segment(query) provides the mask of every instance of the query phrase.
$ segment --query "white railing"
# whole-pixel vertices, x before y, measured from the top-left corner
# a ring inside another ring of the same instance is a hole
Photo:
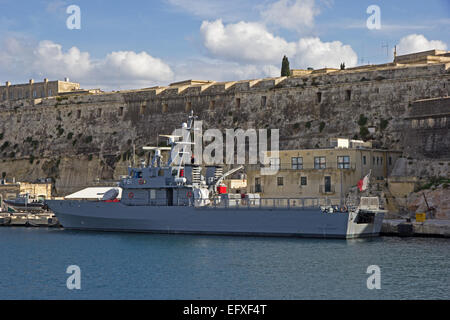
[[[280,209],[296,209],[294,210],[309,208],[318,208],[324,206],[335,206],[340,204],[340,199],[336,198],[330,198],[326,197],[322,198],[271,198],[249,199],[225,199],[215,198],[207,205],[199,207],[202,208],[237,208],[260,209],[268,209],[273,208]]]

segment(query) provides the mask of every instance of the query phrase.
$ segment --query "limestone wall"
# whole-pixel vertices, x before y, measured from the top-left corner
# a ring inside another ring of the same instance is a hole
[[[198,83],[120,92],[64,96],[30,100],[0,101],[0,173],[5,172],[8,178],[14,177],[18,180],[30,180],[49,176],[56,179],[56,191],[72,191],[98,180],[116,179],[123,174],[134,143],[139,147],[156,143],[158,134],[170,133],[186,119],[186,111],[192,108],[204,123],[204,128],[280,128],[281,148],[294,149],[328,146],[329,138],[335,136],[353,138],[376,139],[378,148],[404,149],[403,140],[406,116],[413,101],[421,99],[449,96],[450,63],[420,66],[384,68],[379,70],[341,71],[325,74],[296,77],[252,80],[223,83]],[[365,129],[370,126],[375,127],[375,133],[368,135]],[[144,155],[138,150],[138,158]],[[365,120],[361,123],[361,114]]]

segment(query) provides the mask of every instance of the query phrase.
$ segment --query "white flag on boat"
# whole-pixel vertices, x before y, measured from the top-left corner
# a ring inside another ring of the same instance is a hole
[[[371,171],[371,169],[369,172],[363,179],[359,180],[358,185],[357,185],[360,192],[364,191],[368,188],[369,182]]]

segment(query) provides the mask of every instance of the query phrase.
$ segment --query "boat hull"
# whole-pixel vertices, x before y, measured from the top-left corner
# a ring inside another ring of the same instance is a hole
[[[198,208],[190,206],[126,206],[121,203],[57,200],[51,200],[46,202],[64,228],[69,229],[104,231],[146,232],[161,233],[204,234],[229,235],[272,236],[301,237],[336,238],[352,238],[378,236],[380,231],[383,217],[377,214],[374,223],[366,224],[359,224],[353,223],[355,213],[323,213],[319,208],[291,209],[269,208]]]

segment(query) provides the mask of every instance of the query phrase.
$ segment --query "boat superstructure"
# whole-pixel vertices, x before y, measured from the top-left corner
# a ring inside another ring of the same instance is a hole
[[[102,201],[51,200],[46,202],[64,227],[70,229],[170,233],[244,235],[313,237],[336,238],[350,238],[370,236],[378,236],[385,211],[379,209],[378,198],[362,198],[360,206],[355,208],[333,205],[331,199],[307,198],[290,199],[284,198],[260,198],[258,194],[229,194],[221,184],[224,178],[243,168],[238,167],[224,173],[222,166],[208,166],[204,168],[191,157],[190,146],[196,117],[191,113],[187,123],[183,123],[180,135],[164,135],[168,140],[168,147],[143,147],[154,154],[150,164],[143,162],[140,167],[129,167],[127,176],[121,179],[117,185],[122,188],[122,196],[120,202],[113,201],[118,192],[107,193]],[[168,161],[164,163],[161,151],[171,151]]]

